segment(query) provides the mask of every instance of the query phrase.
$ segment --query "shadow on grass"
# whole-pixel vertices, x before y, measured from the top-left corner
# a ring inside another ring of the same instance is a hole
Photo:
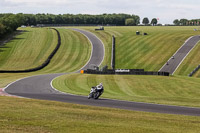
[[[1,50],[0,48],[1,51],[3,48],[10,48],[12,47],[4,46],[0,46]]]
[[[20,38],[16,36],[23,34],[25,32],[29,32],[31,31],[23,30],[18,30],[14,32],[3,36],[3,37],[0,38],[0,46],[6,45],[6,43],[11,42],[15,40],[21,39],[25,39],[24,38]]]
[[[13,38],[11,41],[24,39],[26,38],[22,38],[16,37],[17,38]]]
[[[12,47],[4,46],[0,46],[0,53],[5,52],[3,51],[7,51],[5,50],[11,48]]]

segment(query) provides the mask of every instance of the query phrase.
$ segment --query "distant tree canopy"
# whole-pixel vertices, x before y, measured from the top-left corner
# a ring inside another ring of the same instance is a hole
[[[57,15],[51,14],[35,14],[37,15],[29,14],[24,14],[24,25],[28,25],[45,24],[105,24],[124,26],[125,24],[125,20],[128,18],[132,18],[134,19],[136,24],[139,24],[139,16],[135,15],[123,14],[105,14],[97,15],[79,14],[75,15],[71,14],[66,14],[60,15],[62,14]]]
[[[173,21],[174,25],[179,26],[195,26],[200,25],[200,19],[191,19],[193,20],[182,19],[178,20],[180,19],[176,19]]]
[[[158,22],[156,18],[153,18],[151,22],[152,25],[156,25]]]
[[[134,26],[135,24],[135,22],[133,18],[129,18],[125,20],[125,25],[128,26]]]
[[[127,18],[125,21],[125,25],[128,26],[135,26],[139,24],[140,23],[140,19],[139,16],[134,16],[131,18]]]
[[[136,15],[124,14],[105,14],[97,15],[79,14],[75,15],[71,14],[66,14],[60,15],[62,14],[57,15],[51,14],[25,14],[19,13],[21,14],[0,14],[0,37],[1,39],[2,35],[7,34],[11,32],[16,30],[19,26],[24,25],[28,26],[28,25],[47,24],[94,24],[99,25],[101,24],[108,25],[106,24],[111,25],[124,26],[125,24],[126,19],[131,19],[131,25],[138,25],[140,22],[140,17]]]
[[[145,17],[142,22],[144,25],[148,25],[149,23],[149,19],[146,17]]]
[[[176,19],[173,21],[174,25],[180,25],[180,21],[177,19]]]
[[[22,25],[24,21],[23,20],[23,15],[21,14],[13,15],[15,14],[0,14],[0,38],[4,35],[10,33],[14,31],[20,26]]]

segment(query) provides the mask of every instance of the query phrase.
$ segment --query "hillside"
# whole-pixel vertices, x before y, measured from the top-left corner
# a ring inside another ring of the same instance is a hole
[[[91,28],[82,28],[92,32],[96,34],[103,41],[106,46],[107,53],[107,60],[103,63],[110,66],[110,55],[112,42],[111,40],[111,36],[114,35],[116,36],[116,68],[124,68],[144,69],[148,71],[158,71],[166,62],[180,47],[189,37],[200,34],[200,31],[196,31],[192,30],[197,27],[191,27],[193,26],[187,27],[186,26],[180,27],[169,27],[165,26],[151,27],[142,26],[140,27],[105,27],[105,31],[94,31],[95,27]],[[142,35],[137,36],[135,31],[139,31],[142,33],[148,33],[147,37]]]

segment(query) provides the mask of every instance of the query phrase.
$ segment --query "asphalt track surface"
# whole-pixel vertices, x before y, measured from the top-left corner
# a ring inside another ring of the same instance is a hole
[[[7,86],[4,91],[5,91],[9,94],[16,96],[17,96],[36,99],[47,100],[57,101],[70,103],[87,105],[94,106],[106,107],[123,109],[130,110],[161,113],[174,114],[184,115],[199,116],[200,116],[200,108],[194,108],[186,107],[174,106],[155,104],[145,103],[133,102],[116,100],[106,99],[101,99],[97,100],[89,99],[88,100],[86,96],[80,96],[63,93],[56,90],[51,86],[51,82],[53,79],[67,73],[60,73],[62,74],[57,74],[39,75],[26,78],[17,81]],[[94,35],[89,32],[80,30],[74,29],[75,30],[82,33],[83,34],[89,39],[93,47],[92,54],[90,59],[86,65],[82,68],[84,69],[88,68],[91,64],[100,65],[103,60],[104,56],[104,47],[101,41]],[[88,88],[88,94],[90,90]]]
[[[161,71],[168,72],[173,75],[173,74],[177,69],[180,65],[190,52],[200,40],[200,36],[194,36],[190,38],[182,45],[182,46],[168,61],[160,70]]]

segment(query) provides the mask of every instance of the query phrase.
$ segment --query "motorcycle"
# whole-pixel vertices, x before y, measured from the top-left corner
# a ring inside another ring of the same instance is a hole
[[[103,87],[99,88],[95,87],[92,87],[89,95],[88,94],[88,99],[93,98],[93,99],[97,99],[102,95],[104,91]]]

